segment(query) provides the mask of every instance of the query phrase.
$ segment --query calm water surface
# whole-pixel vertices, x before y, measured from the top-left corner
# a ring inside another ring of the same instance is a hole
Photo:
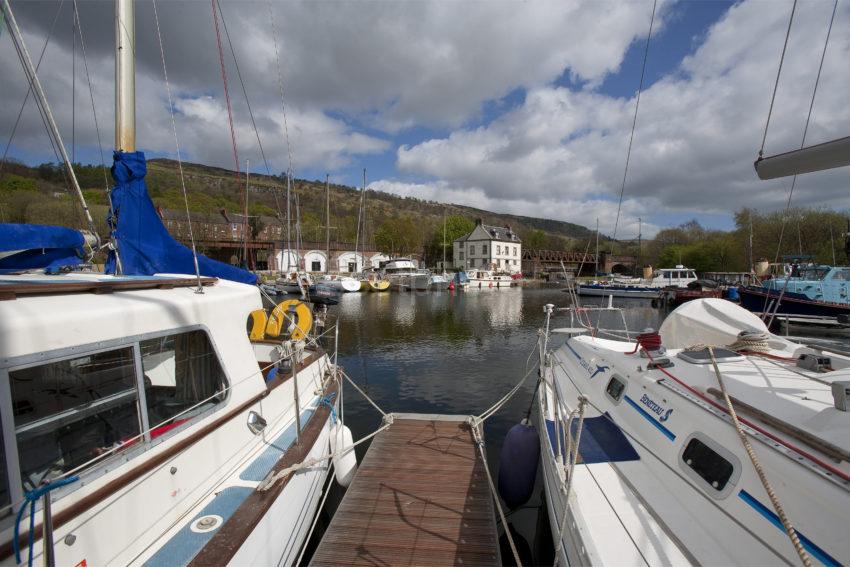
[[[338,318],[340,325],[339,361],[346,371],[385,411],[422,413],[479,414],[498,400],[524,376],[528,369],[536,368],[536,332],[544,323],[543,306],[549,302],[561,307],[568,305],[568,295],[555,288],[503,288],[453,292],[398,292],[345,294],[340,304],[330,310],[329,327]],[[552,546],[542,493],[540,474],[532,500],[525,507],[512,512],[508,518],[520,545],[526,543],[528,564],[552,564]],[[498,473],[498,460],[502,442],[507,431],[524,417],[533,398],[536,376],[529,376],[522,389],[500,411],[486,422],[485,433],[490,468],[495,477]],[[345,420],[356,440],[374,431],[380,424],[380,414],[347,384],[344,392]],[[658,326],[662,315],[645,300],[622,300],[629,329],[640,330],[647,326]],[[332,514],[342,493],[336,488],[329,497],[324,516]],[[622,328],[621,316],[609,313],[603,326]],[[552,327],[569,326],[569,316],[557,316]],[[368,444],[358,446],[358,462],[362,459]],[[507,550],[502,553],[504,561],[513,560]],[[590,298],[582,303],[589,306],[595,298]]]

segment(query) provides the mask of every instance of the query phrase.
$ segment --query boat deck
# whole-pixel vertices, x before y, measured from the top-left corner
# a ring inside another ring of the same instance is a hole
[[[485,471],[465,416],[395,414],[393,424],[374,439],[310,563],[315,566],[348,565],[501,565],[493,503]]]

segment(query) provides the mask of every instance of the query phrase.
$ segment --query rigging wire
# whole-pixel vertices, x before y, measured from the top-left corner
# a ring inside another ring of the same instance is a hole
[[[170,116],[176,151],[180,179],[184,202],[189,234],[192,250],[194,265],[198,286],[194,293],[204,294],[200,273],[197,253],[188,201],[188,196],[185,181],[178,136],[176,126],[173,98],[167,74],[167,69],[162,38],[159,21],[156,0],[152,0],[153,9],[160,52],[164,79],[168,98]]]
[[[88,84],[93,117],[101,163],[101,167],[104,179],[104,184],[110,203],[110,212],[112,208],[110,190],[105,159],[96,109],[95,100],[93,92],[93,86],[87,62],[87,55],[78,8],[77,0],[73,0],[74,17],[77,23],[76,27],[79,34],[81,54],[82,53],[86,78]]]
[[[804,148],[806,140],[824,62],[837,10],[838,0],[834,0],[833,10],[825,39],[810,103],[800,145],[800,149]],[[782,218],[774,264],[778,263],[789,213],[798,175],[794,174]],[[778,311],[789,281],[787,276],[772,313],[769,314],[769,320],[767,320],[767,310],[763,309],[768,326],[772,323]],[[761,157],[765,141],[759,153],[759,157]],[[788,30],[790,34],[790,25],[793,14],[793,9]],[[785,47],[783,47],[782,59],[785,54]],[[765,298],[766,303],[769,298],[769,293]],[[765,137],[767,133],[767,126],[766,124]],[[768,115],[768,125],[770,119],[770,115]],[[774,104],[771,100],[771,109]],[[786,47],[788,38],[786,34]],[[782,64],[780,61],[780,72]],[[773,94],[775,98],[776,89]]]
[[[27,92],[21,105],[13,127],[6,144],[2,158],[0,161],[0,175],[1,177],[7,161],[8,153],[20,122],[22,115],[33,89],[32,82],[29,82]],[[60,2],[44,43],[35,68],[37,74],[47,48],[52,36],[65,0],[60,0]],[[7,20],[5,25],[10,25]],[[2,15],[2,11],[0,11],[0,16]]]
[[[58,162],[64,166],[61,170],[66,184],[75,194],[82,210],[74,208],[81,214],[81,224],[86,225],[91,234],[99,243],[100,239],[97,233],[91,213],[81,189],[61,136],[27,48],[11,8],[9,0],[3,0],[2,9],[6,18],[13,45],[28,81],[30,90],[34,91],[36,104],[48,134],[48,138]],[[85,239],[85,243],[93,249]]]
[[[760,158],[762,157],[774,105],[776,95],[789,39],[796,8],[798,0],[794,0],[789,19],[782,51],[769,107],[769,111],[767,117],[762,141],[758,156]]]
[[[284,131],[288,157],[287,182],[287,191],[286,195],[287,209],[287,272],[289,268],[289,261],[291,246],[291,230],[290,226],[291,204],[291,185],[293,169],[291,143],[288,131],[288,122],[284,94],[284,90],[280,60],[277,42],[277,32],[275,19],[271,1],[268,2],[270,21],[271,19],[273,43],[277,68],[279,90],[284,124]]]
[[[621,211],[630,160],[630,156],[632,148],[635,133],[641,95],[644,83],[646,66],[651,37],[657,6],[657,0],[653,0],[653,5],[651,18],[645,46],[644,54],[638,91],[636,97],[636,102],[635,109],[627,151],[623,179],[620,192],[614,229],[611,244],[612,254],[613,254]]]

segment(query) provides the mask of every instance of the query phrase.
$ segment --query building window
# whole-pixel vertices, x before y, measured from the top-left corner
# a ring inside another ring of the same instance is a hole
[[[515,266],[518,265],[518,261],[515,259],[514,258],[513,263]]]
[[[311,271],[316,272],[322,271],[321,266],[321,262],[319,261],[312,261],[311,266]]]
[[[464,253],[461,249],[461,251],[459,251],[459,260],[462,261],[464,260]]]
[[[120,348],[9,372],[15,433],[22,484],[25,490],[32,490],[46,480],[51,480],[136,437],[141,431],[133,346]]]
[[[497,245],[496,248],[496,255],[500,255],[501,253],[501,246]]]
[[[486,256],[487,254],[487,245],[485,244],[486,245],[482,245],[482,254]]]
[[[475,254],[475,246],[473,245],[469,245],[469,255],[472,256]]]
[[[518,249],[517,247],[513,247],[513,255],[516,256],[518,255]]]

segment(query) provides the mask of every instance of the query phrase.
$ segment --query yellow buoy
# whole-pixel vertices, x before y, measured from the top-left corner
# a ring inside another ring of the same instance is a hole
[[[250,340],[260,340],[264,338],[268,319],[268,315],[264,309],[258,309],[251,312],[249,316],[250,316],[251,323]]]
[[[305,338],[311,329],[313,321],[312,311],[306,303],[296,299],[290,299],[279,303],[272,311],[268,319],[268,323],[266,327],[266,335],[272,337],[276,337],[280,336],[281,332],[287,332],[293,340],[301,340]]]

